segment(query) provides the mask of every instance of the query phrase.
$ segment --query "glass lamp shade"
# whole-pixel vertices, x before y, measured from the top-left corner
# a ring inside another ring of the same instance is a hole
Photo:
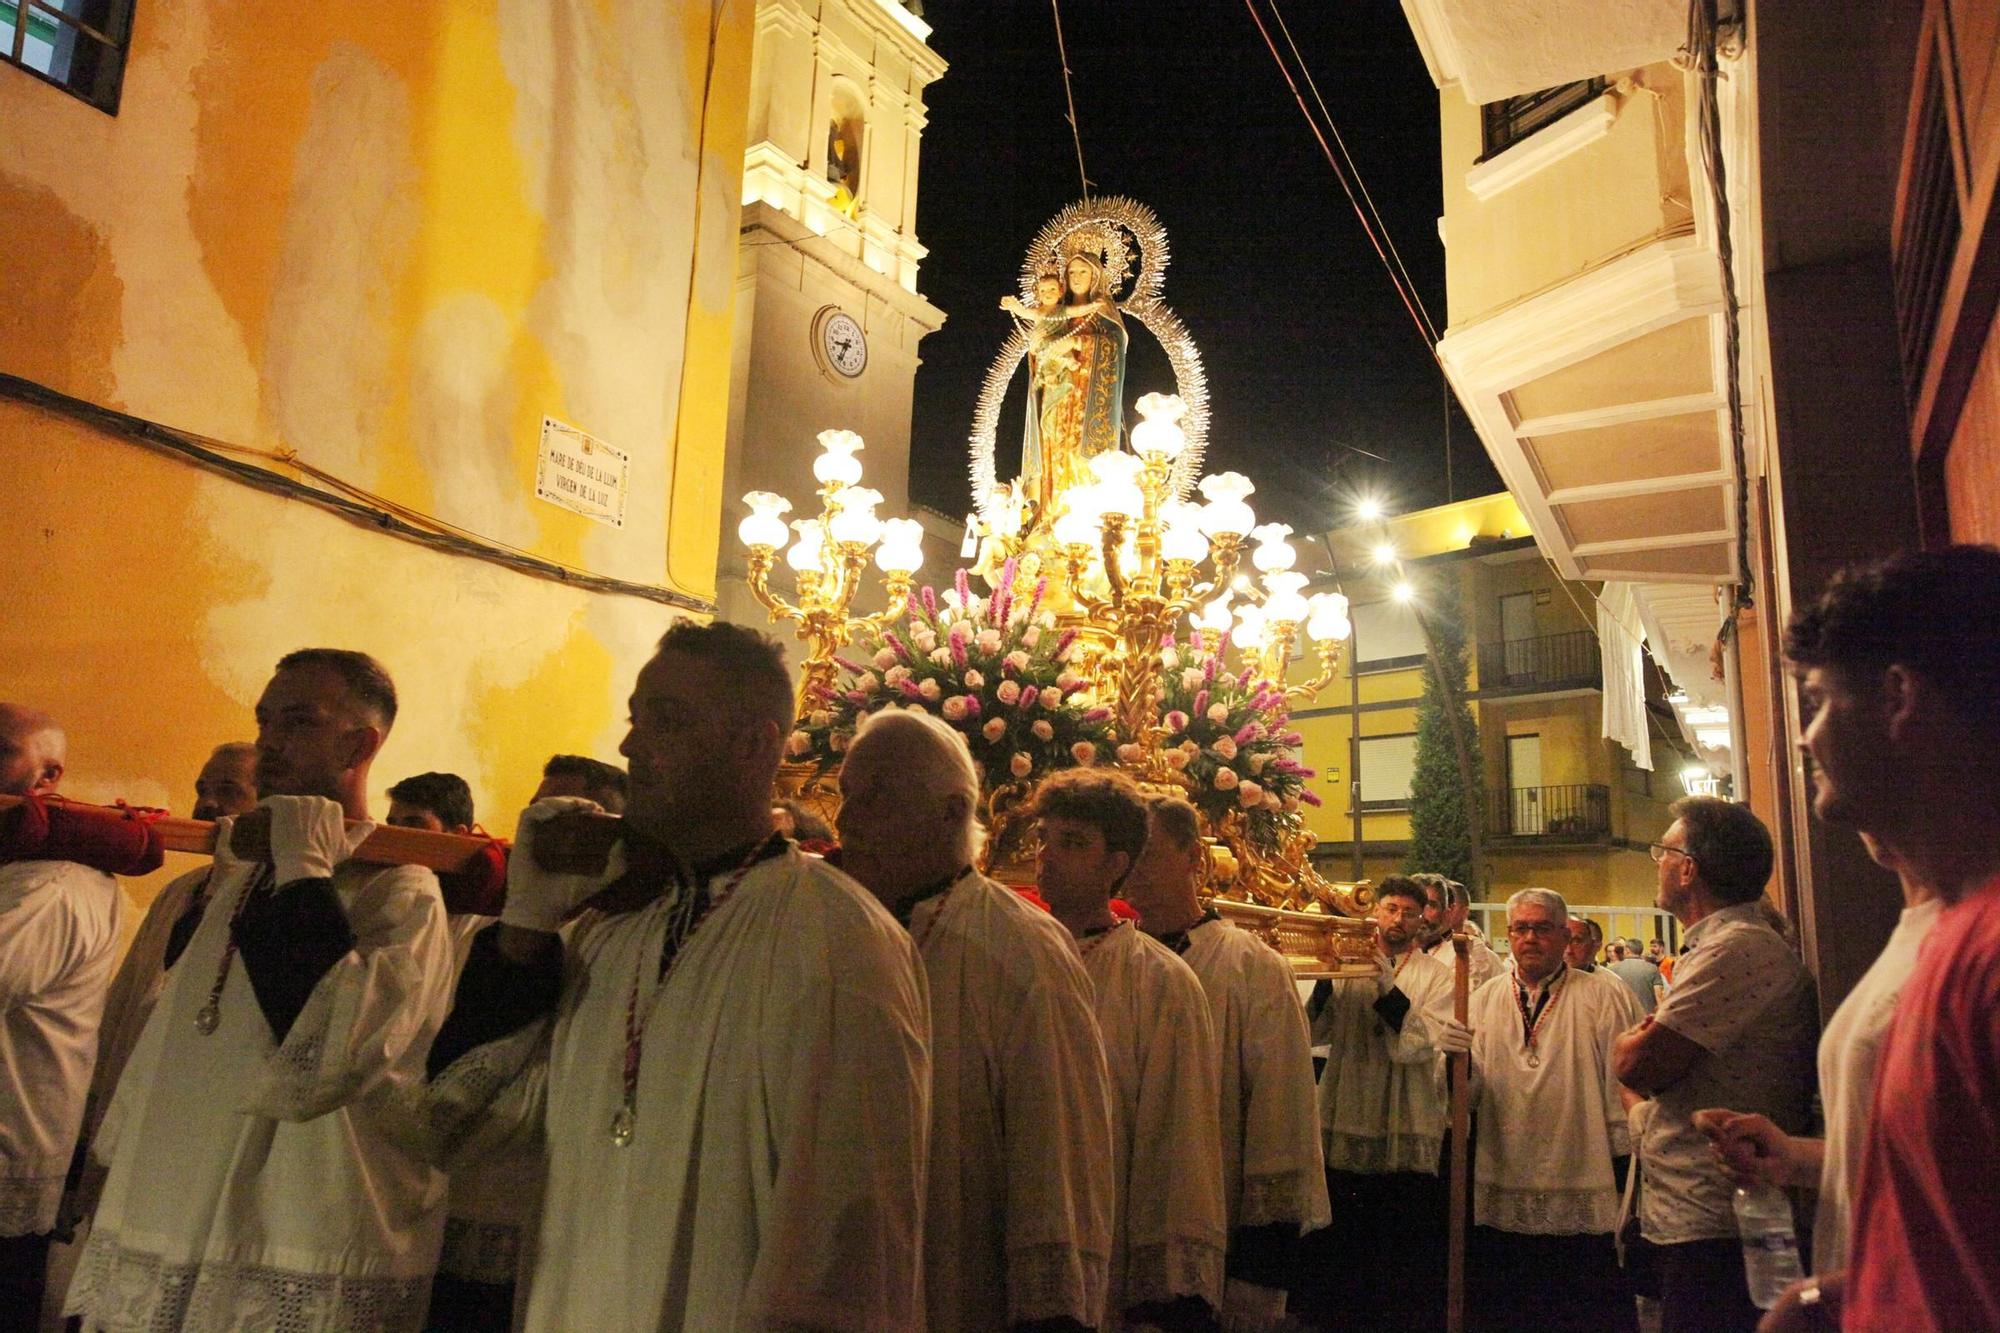
[[[789,539],[789,529],[782,515],[791,510],[791,502],[783,497],[768,491],[756,491],[745,495],[744,502],[753,512],[739,523],[738,538],[747,546],[766,546],[775,550],[784,547]]]
[[[1092,486],[1071,488],[1065,497],[1067,508],[1057,520],[1053,528],[1057,541],[1065,545],[1094,545],[1099,539],[1102,510],[1097,503],[1096,487]]]
[[[1306,635],[1316,642],[1343,641],[1349,636],[1351,626],[1348,617],[1348,598],[1338,593],[1320,593],[1309,599],[1309,612],[1306,622]]]
[[[1290,570],[1296,560],[1296,553],[1286,539],[1292,532],[1291,526],[1281,523],[1266,523],[1255,528],[1250,535],[1257,544],[1252,553],[1252,563],[1261,573],[1270,574]]]
[[[823,570],[823,549],[825,538],[824,529],[817,520],[797,520],[792,523],[793,530],[798,533],[798,538],[786,555],[786,561],[793,570],[800,573],[817,573]]]
[[[922,545],[923,530],[921,524],[912,519],[889,519],[884,523],[881,544],[876,553],[876,563],[883,572],[891,574],[909,574],[921,567],[923,558]]]
[[[817,437],[823,452],[813,462],[814,477],[823,485],[836,484],[851,486],[859,482],[862,474],[862,464],[854,454],[863,447],[862,437],[852,431],[840,430],[821,431]]]
[[[1097,493],[1099,513],[1118,514],[1130,517],[1142,513],[1144,500],[1138,481],[1138,475],[1143,466],[1136,456],[1119,452],[1107,452],[1090,459],[1090,468],[1095,480],[1092,489]]]
[[[1254,484],[1240,473],[1225,472],[1204,477],[1197,485],[1207,501],[1203,508],[1202,529],[1211,538],[1224,533],[1240,536],[1250,531],[1255,525],[1254,514],[1245,498],[1254,491]]]
[[[1209,602],[1194,618],[1194,623],[1201,629],[1219,634],[1230,630],[1233,618],[1229,595],[1226,594]]]
[[[845,544],[871,545],[881,536],[882,521],[874,511],[883,499],[880,493],[868,488],[851,488],[841,498],[842,507],[831,516],[828,524],[834,541]]]
[[[1261,650],[1265,645],[1267,638],[1266,616],[1263,608],[1252,604],[1238,608],[1236,627],[1232,637],[1239,648],[1251,651]]]
[[[1300,591],[1307,581],[1305,574],[1287,571],[1269,573],[1264,580],[1267,593],[1263,608],[1267,620],[1272,622],[1285,621],[1295,625],[1307,619],[1310,610],[1308,601]]]
[[[1163,525],[1162,554],[1167,560],[1183,560],[1197,564],[1207,556],[1209,543],[1201,530],[1201,507],[1183,501],[1171,500],[1162,505],[1161,517]]]
[[[1139,399],[1136,408],[1141,420],[1132,427],[1131,436],[1133,448],[1141,457],[1158,457],[1170,462],[1178,458],[1186,448],[1187,440],[1178,420],[1186,413],[1186,405],[1178,396],[1150,393]]]

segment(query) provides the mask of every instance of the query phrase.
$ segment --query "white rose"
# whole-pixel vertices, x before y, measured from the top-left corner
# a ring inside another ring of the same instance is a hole
[[[976,645],[980,652],[991,654],[999,651],[1002,644],[1002,633],[997,628],[987,627],[979,632],[976,639]]]
[[[1038,626],[1030,626],[1022,635],[1022,644],[1031,649],[1037,646],[1042,634],[1042,628]]]
[[[1246,780],[1241,782],[1237,789],[1239,802],[1246,809],[1257,807],[1263,803],[1264,791],[1258,783]]]
[[[1081,678],[1071,671],[1064,671],[1057,677],[1056,684],[1061,690],[1066,692],[1074,690],[1081,682]]]
[[[1095,764],[1097,757],[1096,748],[1088,741],[1078,741],[1071,746],[1071,753],[1072,757],[1078,765],[1087,767]]]
[[[1247,763],[1252,773],[1260,775],[1270,761],[1271,757],[1267,752],[1259,752],[1248,757]]]
[[[1204,683],[1204,672],[1202,668],[1196,667],[1190,667],[1183,670],[1181,674],[1181,681],[1182,687],[1185,691],[1192,692],[1199,690]]]
[[[1021,693],[1021,689],[1018,683],[1012,680],[1003,680],[996,690],[996,695],[1000,703],[1011,706],[1017,701]]]
[[[891,688],[897,687],[911,676],[909,667],[898,665],[890,668],[884,674],[883,681],[885,685]]]
[[[1027,670],[1030,664],[1030,659],[1026,651],[1016,650],[1007,654],[1004,660],[1005,665],[1018,672]]]
[[[1178,747],[1165,751],[1164,758],[1169,767],[1177,771],[1184,769],[1189,761],[1189,755],[1183,750]]]
[[[831,724],[832,718],[831,712],[824,710],[814,710],[808,714],[808,723],[814,727],[825,727]]]
[[[855,689],[864,693],[873,693],[879,688],[881,683],[878,677],[872,672],[863,672],[856,680],[854,684]]]
[[[1220,702],[1211,704],[1207,711],[1207,716],[1210,721],[1217,724],[1224,724],[1227,720],[1229,712],[1228,706]]]
[[[1032,723],[1031,730],[1036,738],[1044,742],[1052,741],[1054,736],[1054,727],[1047,721],[1038,719]]]
[[[936,679],[926,678],[918,686],[919,693],[926,701],[937,701],[941,696],[942,692],[940,684]]]
[[[1161,655],[1161,662],[1163,669],[1171,671],[1178,667],[1180,659],[1178,651],[1170,646],[1163,649]]]
[[[950,667],[952,660],[950,650],[943,647],[939,647],[929,652],[929,660],[935,665],[942,667]]]
[[[927,629],[913,636],[915,647],[920,651],[928,654],[938,646],[938,636]]]
[[[1236,758],[1238,751],[1237,747],[1232,738],[1224,736],[1218,739],[1210,746],[1211,751],[1223,760],[1228,761]]]
[[[978,671],[969,669],[965,672],[963,680],[965,687],[969,690],[978,690],[982,688],[985,682],[982,674]]]
[[[968,707],[965,696],[955,695],[944,700],[941,712],[947,720],[955,722],[962,721],[966,716]]]
[[[1144,759],[1144,748],[1136,743],[1126,743],[1118,746],[1116,752],[1119,762],[1131,766],[1135,766]]]
[[[982,734],[988,742],[998,742],[1006,731],[1006,722],[998,717],[985,722],[981,729]]]
[[[1052,686],[1045,689],[1040,693],[1038,701],[1045,710],[1054,711],[1061,705],[1063,698],[1062,691]]]
[[[1015,752],[1010,761],[1010,771],[1017,778],[1026,778],[1032,770],[1033,765],[1030,756],[1023,752]]]
[[[1216,789],[1225,791],[1237,788],[1240,779],[1234,770],[1225,766],[1217,769],[1212,780],[1213,785]]]
[[[872,659],[873,666],[879,670],[886,670],[894,666],[898,660],[896,652],[885,647],[876,652]]]
[[[787,737],[786,752],[794,756],[805,754],[810,750],[812,742],[811,737],[808,733],[802,730],[795,730]]]

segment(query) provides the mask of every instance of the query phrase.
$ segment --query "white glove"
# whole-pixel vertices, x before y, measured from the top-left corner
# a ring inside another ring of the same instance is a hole
[[[303,879],[330,879],[336,866],[347,860],[377,827],[367,820],[349,826],[339,803],[325,797],[277,795],[265,798],[259,805],[269,811],[271,856],[277,884],[281,886]]]
[[[217,874],[226,873],[246,863],[234,853],[231,843],[234,832],[235,816],[224,815],[217,818],[214,822],[216,837],[213,855],[213,869]]]
[[[1268,1287],[1232,1278],[1226,1281],[1221,1317],[1222,1326],[1226,1333],[1262,1333],[1280,1326],[1286,1314],[1288,1295],[1285,1289]]]
[[[508,862],[507,891],[500,920],[504,924],[535,931],[553,933],[584,902],[624,875],[626,867],[623,843],[614,844],[602,871],[596,874],[570,874],[547,871],[538,866],[533,847],[538,826],[560,815],[578,812],[598,812],[602,808],[587,799],[571,797],[549,797],[532,803],[520,816]]]
[[[1435,1035],[1435,1047],[1446,1054],[1470,1053],[1473,1031],[1465,1024],[1454,1018],[1446,1018],[1437,1027]]]
[[[1378,999],[1396,985],[1397,974],[1394,962],[1386,955],[1377,950],[1375,957],[1377,971],[1373,979]]]

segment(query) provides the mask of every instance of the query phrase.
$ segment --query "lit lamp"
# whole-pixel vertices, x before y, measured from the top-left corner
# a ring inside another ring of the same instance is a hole
[[[885,628],[906,613],[913,573],[922,563],[922,526],[909,519],[882,520],[875,511],[884,498],[878,491],[860,486],[862,437],[850,431],[828,430],[817,436],[822,450],[812,467],[820,486],[821,512],[816,518],[792,521],[789,531],[797,535],[786,550],[788,499],[770,492],[752,492],[743,498],[751,513],[738,524],[738,536],[748,550],[747,582],[773,619],[795,621],[798,637],[809,646],[796,707],[802,717],[830,691],[836,674],[835,654],[863,630]],[[888,606],[875,616],[850,617],[848,611],[859,589],[871,552],[883,574]],[[797,602],[787,601],[768,585],[780,549],[796,576]]]
[[[1305,600],[1304,624],[1306,637],[1318,654],[1320,670],[1313,678],[1300,684],[1285,687],[1287,698],[1307,698],[1318,694],[1332,679],[1338,665],[1341,651],[1351,632],[1347,597],[1338,593],[1319,593]]]

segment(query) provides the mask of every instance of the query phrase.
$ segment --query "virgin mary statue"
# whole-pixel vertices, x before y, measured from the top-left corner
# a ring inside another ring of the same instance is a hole
[[[1120,447],[1122,424],[1122,396],[1128,338],[1102,264],[1093,256],[1080,252],[1069,257],[1060,275],[1048,274],[1036,282],[1037,306],[1029,308],[1011,298],[1002,305],[1034,321],[1029,334],[1029,397],[1025,415],[1022,463],[1022,494],[1034,503],[1037,523],[1051,522],[1064,492],[1089,481],[1088,459]]]

